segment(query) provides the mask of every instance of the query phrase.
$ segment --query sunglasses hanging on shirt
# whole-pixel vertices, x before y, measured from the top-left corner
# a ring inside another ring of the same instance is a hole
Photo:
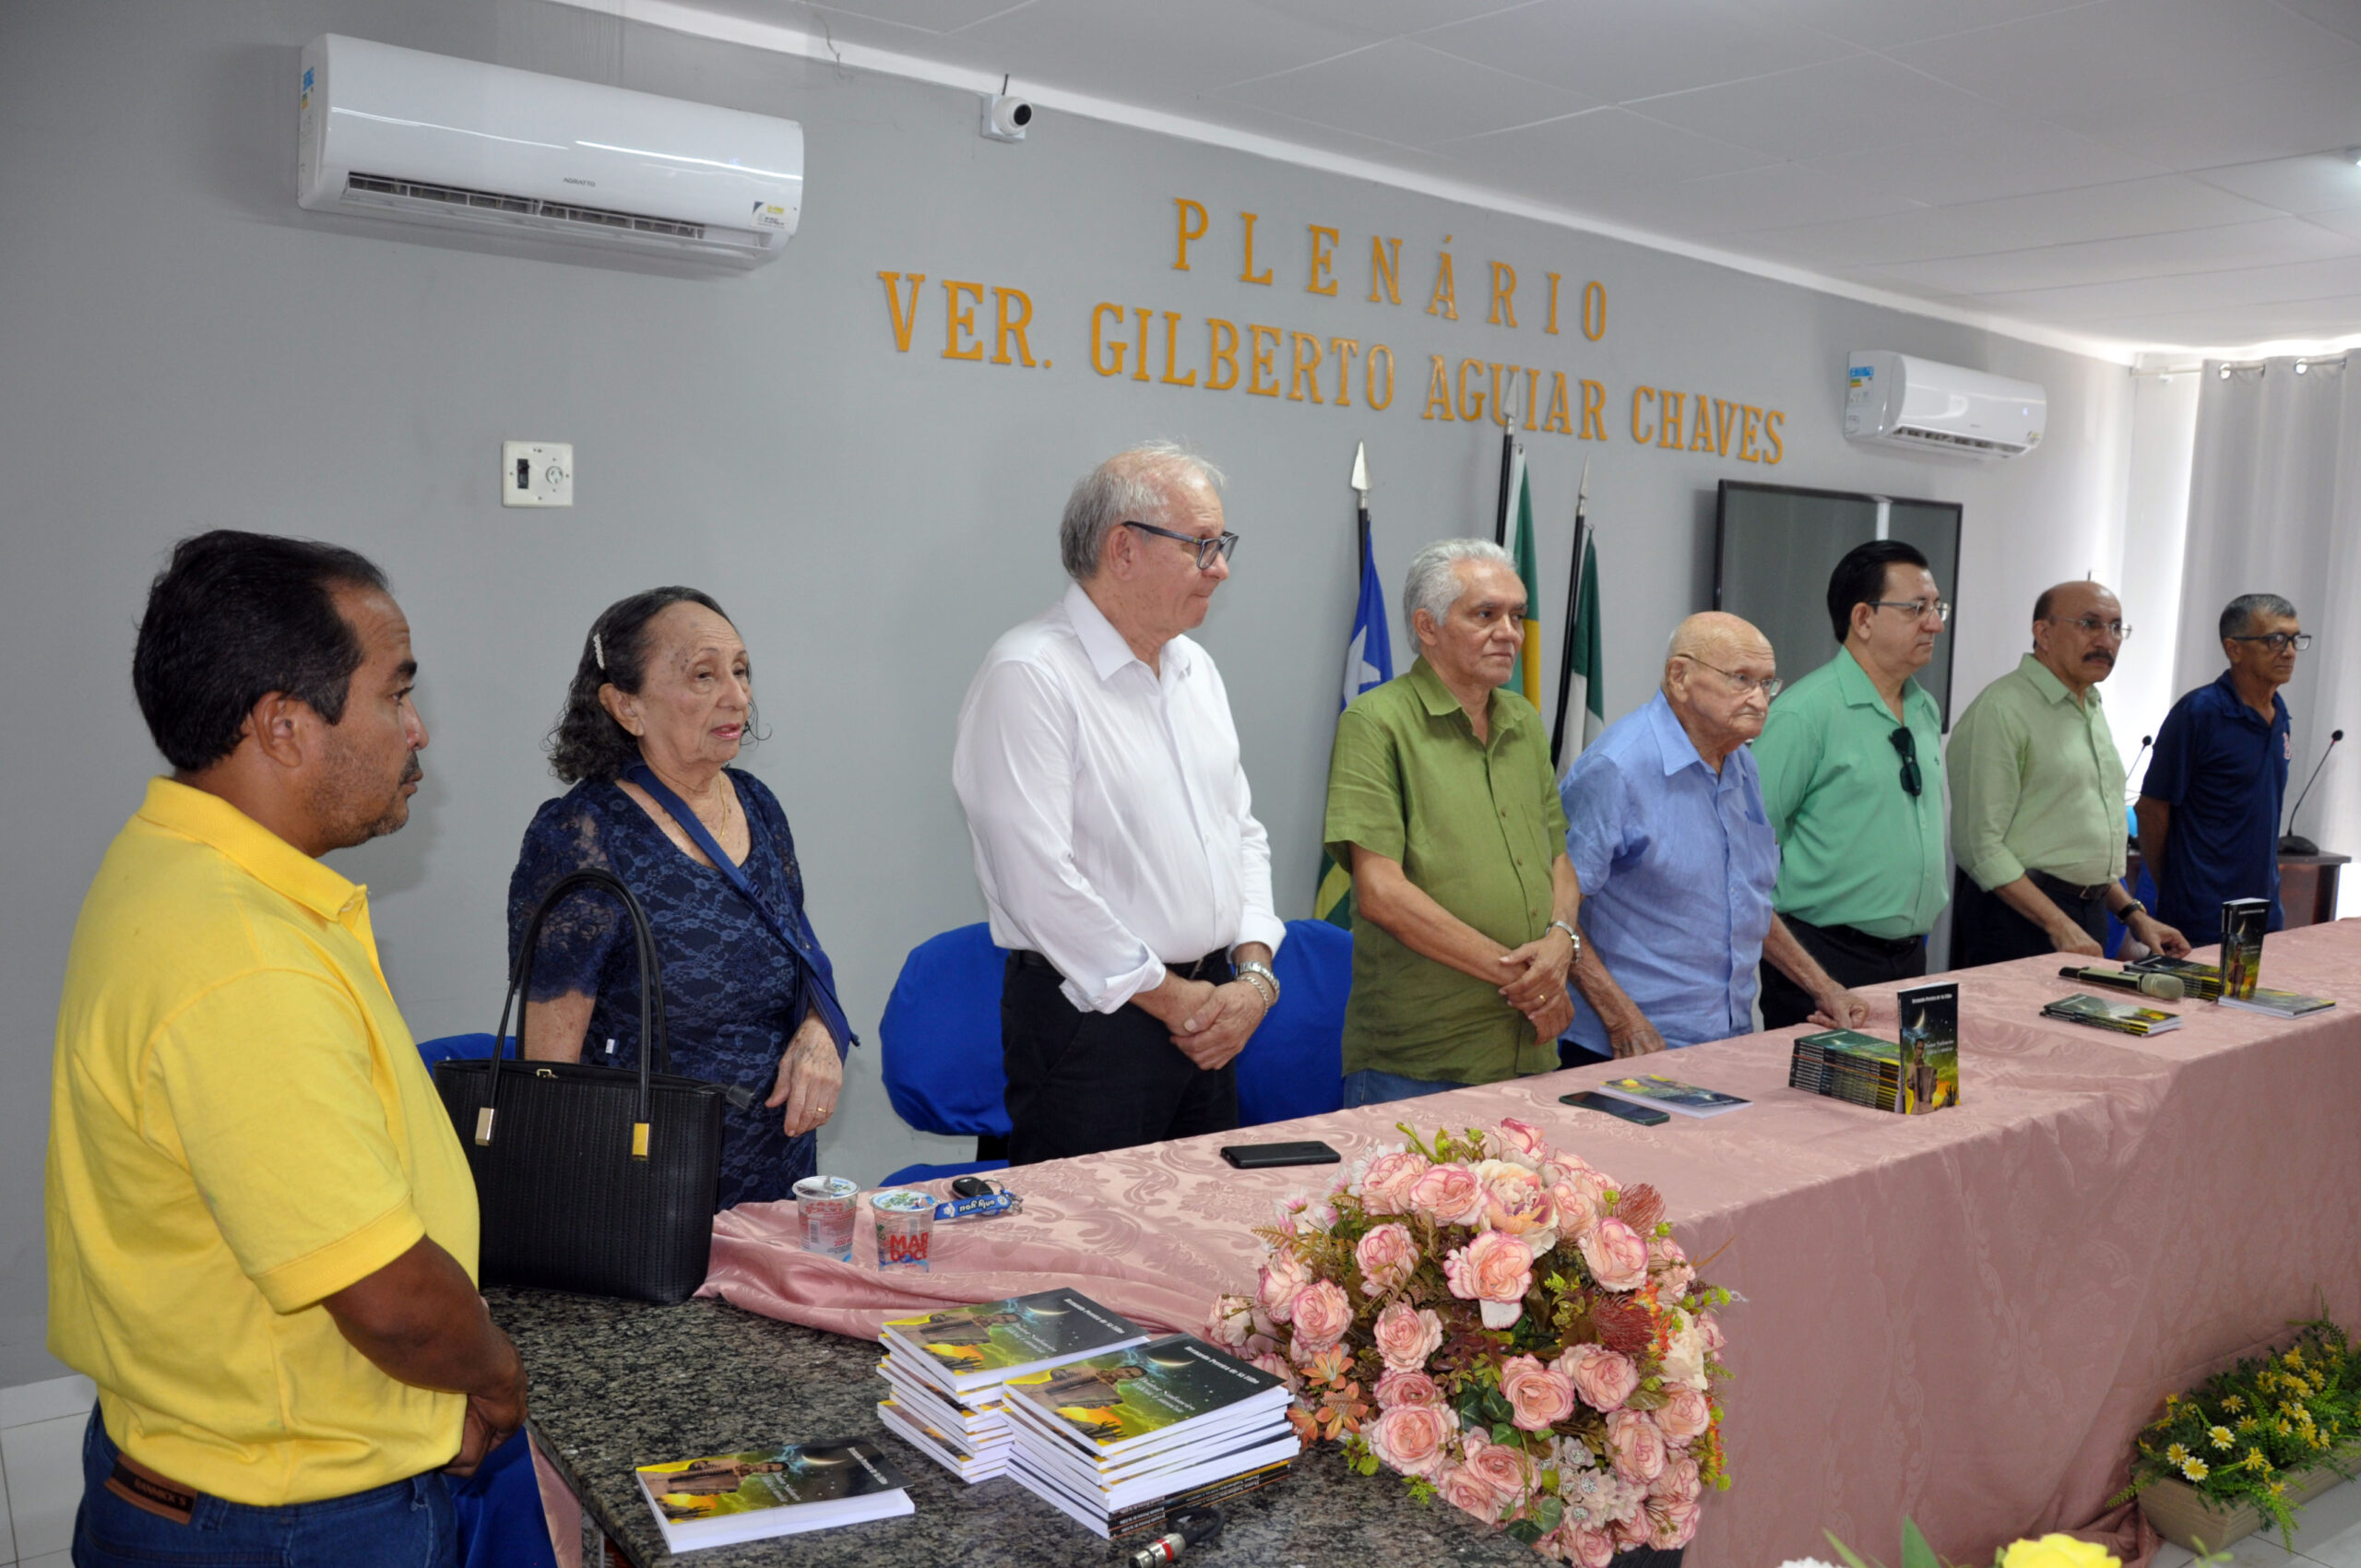
[[[1901,759],[1900,782],[1905,792],[1915,798],[1922,793],[1923,780],[1916,750],[1914,734],[1906,725],[1898,727],[1891,732],[1890,741]]]

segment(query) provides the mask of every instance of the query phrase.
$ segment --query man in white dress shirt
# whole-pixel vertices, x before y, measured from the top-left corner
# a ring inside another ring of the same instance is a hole
[[[1266,833],[1253,816],[1225,687],[1210,656],[1184,634],[1202,624],[1238,539],[1225,531],[1217,470],[1168,443],[1152,443],[1115,455],[1076,483],[1061,523],[1061,555],[1073,582],[1056,607],[1001,636],[972,683],[960,713],[952,778],[967,818],[995,944],[1010,950],[1002,1006],[1012,1163],[1019,1165],[1233,1128],[1238,1117],[1233,1061],[1278,994],[1269,963],[1285,932],[1273,909]]]

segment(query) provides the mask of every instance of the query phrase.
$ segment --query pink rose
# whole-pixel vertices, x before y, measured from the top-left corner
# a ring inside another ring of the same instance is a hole
[[[1596,1281],[1605,1289],[1620,1291],[1635,1289],[1645,1281],[1649,1253],[1645,1241],[1621,1220],[1604,1218],[1580,1239],[1580,1250]]]
[[[1316,1353],[1335,1345],[1352,1323],[1353,1313],[1350,1301],[1342,1288],[1330,1280],[1321,1280],[1301,1290],[1294,1300],[1292,1310],[1296,1347]]]
[[[1532,1464],[1523,1449],[1515,1445],[1484,1442],[1480,1433],[1470,1432],[1464,1452],[1464,1466],[1493,1490],[1504,1504],[1513,1504],[1525,1498],[1533,1487]]]
[[[1591,1230],[1601,1217],[1607,1187],[1603,1178],[1585,1169],[1569,1173],[1552,1185],[1550,1191],[1553,1206],[1558,1215],[1561,1233],[1578,1238]]]
[[[1690,1265],[1684,1250],[1671,1237],[1655,1237],[1650,1241],[1651,1269],[1661,1288],[1661,1299],[1668,1301],[1677,1300],[1685,1294],[1696,1276],[1694,1268]]]
[[[1520,1303],[1532,1284],[1532,1255],[1520,1239],[1501,1230],[1486,1230],[1474,1237],[1466,1246],[1450,1252],[1445,1262],[1446,1281],[1453,1294],[1464,1299],[1507,1303]]]
[[[1301,1381],[1299,1373],[1286,1357],[1273,1351],[1252,1357],[1250,1364],[1280,1380],[1292,1394],[1300,1391]]]
[[[1439,1407],[1445,1403],[1442,1390],[1432,1378],[1423,1372],[1409,1370],[1389,1370],[1382,1373],[1375,1385],[1374,1395],[1380,1408],[1389,1408],[1398,1405],[1418,1405]]]
[[[1703,1432],[1711,1422],[1711,1410],[1705,1396],[1694,1388],[1683,1386],[1674,1389],[1665,1404],[1655,1412],[1655,1419],[1664,1436],[1672,1443],[1684,1444]]]
[[[1463,1465],[1443,1465],[1431,1479],[1445,1501],[1488,1525],[1498,1523],[1503,1501],[1492,1487]]]
[[[1408,1228],[1399,1223],[1388,1223],[1371,1229],[1356,1246],[1356,1258],[1363,1276],[1361,1289],[1366,1296],[1379,1296],[1408,1280],[1420,1262],[1420,1252]]]
[[[1579,1526],[1569,1517],[1554,1534],[1566,1561],[1584,1568],[1609,1568],[1619,1548],[1614,1534],[1610,1531]]]
[[[1623,1355],[1595,1343],[1584,1343],[1568,1348],[1551,1364],[1552,1370],[1569,1379],[1583,1401],[1602,1413],[1610,1413],[1619,1408],[1638,1384],[1640,1375],[1634,1363]]]
[[[1311,1273],[1308,1265],[1290,1251],[1276,1252],[1259,1270],[1257,1300],[1270,1319],[1275,1323],[1286,1323],[1290,1319],[1296,1300],[1311,1281]]]
[[[1694,1502],[1701,1496],[1702,1481],[1699,1467],[1695,1460],[1685,1454],[1678,1454],[1668,1459],[1664,1470],[1649,1489],[1650,1497],[1666,1502]]]
[[[1491,1228],[1535,1238],[1536,1246],[1541,1244],[1543,1233],[1553,1232],[1557,1224],[1554,1203],[1536,1174],[1523,1167],[1504,1160],[1485,1160],[1474,1168],[1485,1197],[1487,1224]],[[1554,1245],[1554,1235],[1548,1236],[1548,1243]]]
[[[1473,1170],[1457,1163],[1430,1167],[1414,1182],[1409,1196],[1411,1209],[1438,1225],[1476,1225],[1483,1218],[1485,1207],[1483,1193]]]
[[[1224,1295],[1216,1298],[1206,1325],[1205,1336],[1211,1343],[1233,1349],[1243,1347],[1252,1333],[1252,1303],[1243,1297]]]
[[[1572,1379],[1543,1367],[1536,1358],[1527,1355],[1510,1359],[1501,1368],[1501,1389],[1514,1409],[1513,1425],[1525,1431],[1544,1431],[1571,1416],[1575,1407],[1576,1388]]]
[[[1442,1344],[1443,1331],[1440,1316],[1432,1309],[1414,1309],[1406,1301],[1396,1301],[1378,1315],[1372,1329],[1375,1344],[1388,1368],[1406,1372],[1422,1371],[1428,1359]]]
[[[1410,1194],[1417,1182],[1431,1166],[1424,1157],[1413,1151],[1405,1150],[1379,1157],[1370,1163],[1360,1182],[1360,1197],[1365,1213],[1380,1216],[1405,1213],[1410,1207]]]
[[[1654,1480],[1666,1465],[1667,1453],[1663,1436],[1652,1420],[1643,1412],[1625,1409],[1615,1412],[1608,1418],[1608,1442],[1615,1470],[1625,1479],[1640,1484]]]
[[[1540,1128],[1514,1118],[1503,1118],[1499,1124],[1493,1143],[1501,1158],[1511,1160],[1537,1172],[1544,1162],[1554,1156]]]
[[[1455,1413],[1447,1408],[1405,1405],[1385,1411],[1362,1429],[1371,1449],[1384,1464],[1406,1475],[1430,1476],[1442,1461],[1444,1444],[1458,1422]]]
[[[1685,1547],[1694,1536],[1700,1517],[1700,1506],[1695,1500],[1667,1503],[1660,1511],[1651,1511],[1648,1544],[1660,1550],[1670,1550]]]
[[[1702,1312],[1693,1314],[1696,1328],[1704,1348],[1710,1355],[1718,1358],[1724,1349],[1725,1338],[1714,1313]]]

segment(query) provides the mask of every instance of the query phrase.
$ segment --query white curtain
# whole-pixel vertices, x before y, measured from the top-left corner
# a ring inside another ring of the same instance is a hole
[[[2333,729],[2345,729],[2350,737],[2330,761],[2294,827],[2330,850],[2361,855],[2361,797],[2355,756],[2361,752],[2361,369],[2338,359],[2312,362],[2281,359],[2246,364],[2209,362],[2202,371],[2191,472],[2175,675],[2179,692],[2211,682],[2225,667],[2216,630],[2220,610],[2230,599],[2246,592],[2276,592],[2292,600],[2316,640],[2282,695],[2291,710],[2295,755],[2289,783],[2290,804]],[[2343,875],[2339,914],[2361,913],[2361,864]]]

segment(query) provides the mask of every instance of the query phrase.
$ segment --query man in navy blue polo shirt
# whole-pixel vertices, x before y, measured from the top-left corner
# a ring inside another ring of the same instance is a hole
[[[2289,711],[2276,690],[2293,677],[2297,653],[2309,644],[2293,604],[2275,594],[2245,594],[2232,600],[2221,614],[2219,629],[2229,667],[2214,683],[2183,695],[2161,725],[2137,806],[2140,849],[2158,888],[2157,919],[2191,933],[2218,929],[2220,903],[2234,897],[2269,897],[2269,930],[2282,930],[2277,850],[2280,816],[2292,751]]]

